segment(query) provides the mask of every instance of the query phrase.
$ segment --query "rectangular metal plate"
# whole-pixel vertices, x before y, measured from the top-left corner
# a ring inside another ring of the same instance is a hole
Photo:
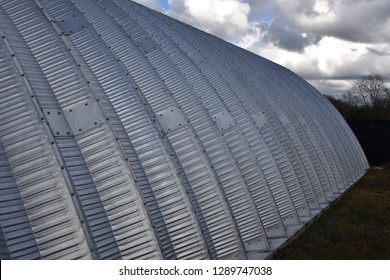
[[[101,124],[106,121],[95,100],[89,99],[87,101],[76,103],[64,110],[64,114],[72,130],[74,135],[79,134],[93,127]]]
[[[229,113],[225,110],[225,111],[220,112],[212,116],[213,120],[216,125],[221,131],[226,130],[234,126],[235,125],[235,121],[234,120]]]
[[[62,32],[63,34],[68,36],[76,33],[80,31],[89,26],[89,25],[88,21],[81,15],[76,13],[74,14],[70,14],[62,18],[56,20],[55,25],[57,25]]]
[[[156,114],[156,117],[158,121],[162,127],[164,133],[168,133],[177,129],[187,124],[186,123],[184,116],[180,110],[180,109],[175,106],[171,106],[171,107],[165,109],[161,111]]]
[[[252,118],[255,124],[258,128],[261,128],[268,124],[268,122],[266,118],[263,113],[259,112],[257,113],[253,115],[252,114]]]
[[[143,54],[147,54],[151,52],[157,48],[158,47],[157,45],[152,38],[148,37],[144,37],[144,38],[137,42],[138,47],[145,53]]]
[[[198,65],[203,62],[203,58],[198,52],[192,51],[187,53],[188,57],[193,61],[195,65]]]
[[[58,108],[58,109],[49,109],[44,110],[45,117],[55,137],[60,136],[68,136],[73,135],[73,134],[72,130],[67,121],[65,116],[63,114],[62,110]]]

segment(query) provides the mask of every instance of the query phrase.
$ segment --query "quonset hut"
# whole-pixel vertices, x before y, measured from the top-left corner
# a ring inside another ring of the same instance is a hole
[[[0,251],[2,259],[260,259],[272,252],[363,175],[367,167],[367,161],[357,141],[342,118],[324,97],[300,77],[285,68],[180,22],[130,1],[118,0],[36,0],[30,1],[0,0]]]

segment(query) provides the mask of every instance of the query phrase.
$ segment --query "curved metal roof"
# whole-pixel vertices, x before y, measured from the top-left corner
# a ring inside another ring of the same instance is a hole
[[[359,144],[343,119],[323,96],[301,78],[287,69],[194,28],[130,1],[120,0],[45,0],[23,1],[0,0],[0,224],[0,258],[55,259],[228,259],[263,258],[275,249],[364,174],[367,162]]]

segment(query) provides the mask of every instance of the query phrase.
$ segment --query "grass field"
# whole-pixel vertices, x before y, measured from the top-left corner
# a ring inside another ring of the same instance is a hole
[[[330,208],[311,225],[302,235],[275,254],[274,259],[318,259],[322,260],[331,259],[364,260],[383,259],[390,260],[390,163],[380,169],[373,168],[368,170],[365,176],[360,179],[356,184],[345,193],[343,197]]]

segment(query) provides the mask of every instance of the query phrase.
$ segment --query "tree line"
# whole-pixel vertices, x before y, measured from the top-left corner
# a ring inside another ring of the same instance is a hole
[[[386,86],[384,78],[379,75],[370,75],[366,76],[362,76],[359,80],[355,81],[349,89],[343,94],[341,99],[336,98],[328,95],[325,95],[328,99],[344,117],[346,119],[390,119],[390,89]]]

